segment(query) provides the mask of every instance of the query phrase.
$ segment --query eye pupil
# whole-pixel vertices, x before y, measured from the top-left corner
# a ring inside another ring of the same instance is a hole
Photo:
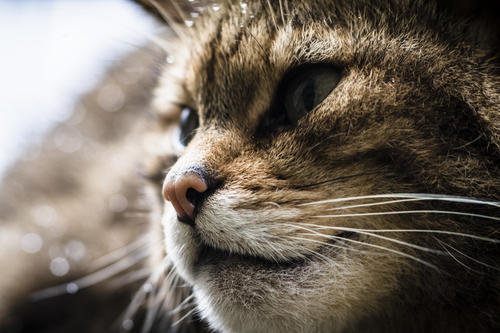
[[[301,95],[304,106],[307,110],[311,110],[314,108],[315,92],[315,81],[311,80],[306,82]]]
[[[285,91],[284,100],[285,110],[287,119],[293,124],[296,124],[300,119],[319,105],[330,93],[338,84],[340,80],[340,70],[332,66],[326,65],[317,65],[313,67],[309,66],[305,68],[300,69],[293,74],[290,80],[285,80],[287,84]]]
[[[199,119],[197,113],[193,110],[187,107],[182,110],[180,121],[180,129],[179,140],[182,145],[185,146],[190,142],[194,135],[196,130],[199,126]]]

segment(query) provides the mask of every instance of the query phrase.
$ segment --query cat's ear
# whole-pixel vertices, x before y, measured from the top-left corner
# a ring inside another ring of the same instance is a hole
[[[183,21],[183,17],[190,12],[191,7],[188,3],[188,1],[176,1],[175,3],[170,0],[132,0],[136,3],[143,7],[147,11],[151,13],[162,21],[166,23],[170,23],[166,17],[167,15],[178,23]]]

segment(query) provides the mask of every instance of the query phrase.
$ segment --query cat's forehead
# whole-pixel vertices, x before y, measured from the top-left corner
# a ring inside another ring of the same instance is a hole
[[[190,45],[190,50],[185,69],[185,85],[208,120],[215,109],[219,118],[223,117],[225,113],[241,112],[251,110],[260,110],[271,102],[272,93],[287,71],[304,63],[335,62],[334,56],[340,48],[340,31],[327,28],[323,22],[311,21],[306,29],[295,28],[292,21],[277,22],[272,11],[264,6],[256,5],[242,8],[233,6],[218,20],[208,20],[200,24],[194,36],[195,41]],[[259,116],[257,112],[246,116],[252,118]],[[252,14],[248,15],[249,10]]]
[[[305,63],[327,63],[351,70],[363,71],[369,76],[374,71],[384,75],[406,76],[411,80],[419,80],[431,74],[431,70],[425,69],[425,64],[434,63],[434,70],[446,69],[447,54],[443,53],[447,48],[446,44],[436,38],[438,30],[448,28],[435,23],[435,32],[429,29],[422,35],[418,24],[427,25],[423,18],[430,16],[416,4],[399,5],[386,11],[374,11],[366,1],[359,0],[339,5],[334,2],[317,9],[314,3],[297,2],[288,8],[282,9],[278,2],[252,2],[229,6],[207,15],[195,24],[190,40],[183,43],[183,61],[179,63],[180,80],[175,81],[180,84],[201,116],[202,123],[216,117],[220,121],[230,119],[237,123],[244,119],[243,127],[248,128],[270,105],[278,87],[288,72]]]

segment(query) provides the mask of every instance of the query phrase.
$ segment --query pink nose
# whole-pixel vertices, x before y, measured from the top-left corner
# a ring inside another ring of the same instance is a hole
[[[163,186],[163,194],[166,200],[170,201],[181,221],[194,221],[196,214],[196,203],[199,194],[205,192],[208,188],[202,177],[197,172],[186,172],[174,177],[167,177]],[[193,189],[195,192],[188,190]]]

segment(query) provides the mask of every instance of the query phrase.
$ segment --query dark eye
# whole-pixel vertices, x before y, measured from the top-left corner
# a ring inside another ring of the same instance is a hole
[[[195,131],[199,126],[199,119],[197,113],[189,107],[185,107],[181,113],[178,136],[178,139],[181,145],[184,147],[190,142],[195,133]]]
[[[285,91],[284,100],[287,118],[292,124],[296,124],[298,120],[312,110],[324,100],[337,85],[340,79],[340,70],[331,66],[315,66],[302,70],[292,78]]]

